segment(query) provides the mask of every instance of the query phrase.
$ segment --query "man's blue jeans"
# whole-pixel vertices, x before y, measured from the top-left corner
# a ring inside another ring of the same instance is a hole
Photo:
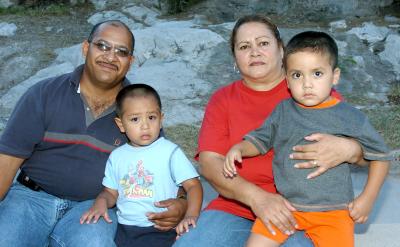
[[[249,236],[253,223],[254,222],[222,211],[210,210],[206,210],[201,213],[195,228],[191,228],[189,232],[184,234],[176,241],[173,247],[204,247],[208,246],[213,247],[224,247],[228,246],[233,247],[244,247]],[[290,237],[281,247],[311,247],[314,245],[305,237],[303,232],[298,232]]]
[[[16,182],[15,182],[10,189],[4,200],[0,202],[0,246],[9,246],[22,247],[69,246],[114,247],[114,237],[117,225],[117,220],[115,210],[108,210],[114,223],[110,224],[101,219],[95,224],[80,224],[79,220],[82,214],[92,206],[94,200],[83,201],[81,202],[61,199],[51,195],[43,191],[34,191]]]

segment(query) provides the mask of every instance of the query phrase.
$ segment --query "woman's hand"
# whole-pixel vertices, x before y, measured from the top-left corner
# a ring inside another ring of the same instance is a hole
[[[338,137],[333,135],[327,134],[316,133],[305,137],[305,140],[312,141],[315,143],[303,145],[299,145],[292,148],[295,152],[290,155],[290,159],[301,160],[308,160],[308,161],[295,164],[295,167],[301,169],[318,168],[313,172],[306,177],[309,179],[316,177],[320,175],[329,169],[345,162],[363,164],[362,150],[358,142],[350,138]]]
[[[186,212],[187,206],[187,201],[184,199],[169,199],[158,202],[156,202],[154,206],[162,208],[167,208],[167,211],[162,212],[158,213],[152,212],[145,213],[148,219],[155,224],[154,227],[160,230],[165,231],[169,230],[177,226],[180,221],[182,220]]]
[[[281,231],[286,234],[289,235],[293,234],[296,230],[297,224],[291,212],[296,210],[288,201],[278,194],[274,194],[263,191],[262,192],[253,197],[253,201],[251,205],[251,210],[255,213],[257,217],[261,219],[264,224],[273,235],[277,234],[272,227],[271,223],[275,225]]]

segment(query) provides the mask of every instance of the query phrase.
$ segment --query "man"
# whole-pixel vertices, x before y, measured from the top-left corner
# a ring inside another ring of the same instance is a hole
[[[86,63],[76,68],[73,72],[39,82],[26,92],[15,107],[0,140],[0,224],[0,246],[87,246],[116,246],[113,241],[117,222],[115,212],[111,209],[109,213],[114,223],[109,224],[102,220],[97,224],[81,225],[79,219],[83,212],[87,211],[102,188],[101,183],[104,173],[104,169],[109,153],[116,147],[124,144],[127,140],[114,123],[114,104],[116,95],[123,86],[129,84],[125,76],[133,62],[134,36],[124,23],[115,20],[103,22],[94,26],[88,40],[84,41],[82,51]],[[149,219],[155,222],[157,228],[164,230],[174,227],[180,220],[186,210],[186,201],[177,199],[170,199],[157,204],[169,210],[162,213],[148,213]],[[12,183],[19,167],[21,171],[16,182]]]

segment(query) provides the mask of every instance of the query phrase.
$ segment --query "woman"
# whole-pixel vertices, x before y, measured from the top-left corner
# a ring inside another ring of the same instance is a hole
[[[279,102],[290,97],[285,78],[285,74],[282,66],[283,44],[276,26],[263,16],[253,15],[240,18],[233,29],[231,37],[231,48],[242,79],[220,89],[212,96],[207,106],[199,137],[198,157],[202,174],[217,191],[220,195],[207,206],[206,210],[202,212],[196,227],[180,237],[174,246],[244,246],[250,232],[251,227],[256,216],[266,224],[270,222],[288,234],[294,234],[296,223],[291,213],[294,209],[287,200],[276,193],[272,173],[272,164],[273,150],[265,155],[243,160],[243,166],[238,167],[238,176],[232,179],[225,178],[222,174],[224,156],[231,146],[237,143],[249,131],[259,127]],[[307,138],[312,144],[295,147],[291,158],[304,161],[297,164],[299,168],[318,168],[310,174],[315,177],[331,167],[346,161],[352,163],[362,163],[361,149],[357,143],[352,140],[323,134],[313,134]],[[300,234],[295,234],[296,238],[291,237],[284,246],[313,246]]]

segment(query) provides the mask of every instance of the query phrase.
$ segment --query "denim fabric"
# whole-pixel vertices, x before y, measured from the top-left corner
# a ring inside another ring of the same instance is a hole
[[[110,209],[109,213],[114,223],[110,224],[101,219],[97,224],[80,224],[79,220],[82,213],[89,209],[94,200],[89,200],[80,202],[61,199],[51,195],[43,191],[35,192],[15,181],[4,200],[0,202],[0,246],[13,246],[17,247],[74,246],[78,247],[89,246],[114,247],[114,236],[116,231],[117,223],[116,215],[114,209]]]
[[[193,228],[178,239],[172,247],[224,247],[228,246],[233,247],[243,247],[248,239],[253,222],[249,220],[227,213],[221,211],[211,210],[206,210],[201,213],[196,228]],[[281,246],[283,247],[312,247],[313,245],[310,240],[307,239],[302,232],[298,232],[293,236],[288,239],[286,243]]]

